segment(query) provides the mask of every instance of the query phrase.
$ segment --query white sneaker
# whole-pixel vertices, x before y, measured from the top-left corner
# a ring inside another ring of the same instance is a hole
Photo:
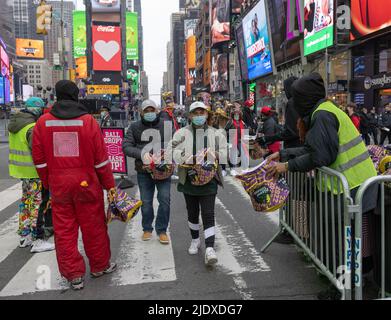
[[[19,247],[21,248],[25,248],[31,246],[33,243],[32,237],[30,233],[28,236],[22,237],[20,238],[20,242]]]
[[[217,257],[215,250],[212,248],[210,247],[206,249],[205,256],[205,264],[208,266],[212,266],[216,264],[218,260]]]
[[[190,247],[188,250],[188,252],[190,255],[194,255],[198,254],[199,249],[201,245],[200,239],[195,239],[197,240],[192,240]]]
[[[222,176],[225,177],[227,176],[227,171],[226,170],[222,170]]]
[[[44,252],[51,251],[55,250],[55,246],[54,244],[47,241],[41,240],[43,239],[39,239],[35,241],[34,241],[32,246],[31,253],[40,253]]]
[[[235,169],[231,169],[230,171],[230,175],[234,177],[238,175],[238,173]]]

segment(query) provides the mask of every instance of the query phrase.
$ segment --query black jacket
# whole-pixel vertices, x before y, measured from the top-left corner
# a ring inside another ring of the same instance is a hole
[[[391,129],[391,112],[383,112],[380,118],[379,119],[379,125],[383,127],[386,127]]]
[[[365,112],[361,112],[357,115],[360,117],[360,132],[363,134],[368,134],[370,130],[370,120],[369,115],[364,113]]]
[[[255,134],[257,130],[258,125],[257,122],[257,117],[256,112],[247,107],[245,107],[242,109],[243,115],[243,121],[248,129],[250,130],[250,134]]]
[[[368,114],[369,121],[369,125],[371,129],[373,129],[377,127],[378,125],[378,120],[379,118],[377,114],[372,112]]]
[[[142,158],[143,156],[142,151],[146,145],[152,142],[153,137],[147,134],[148,140],[146,141],[142,141],[142,136],[144,131],[151,129],[158,130],[160,134],[159,145],[155,148],[164,148],[167,143],[171,140],[171,137],[164,137],[164,121],[161,120],[159,115],[155,122],[149,123],[142,119],[142,120],[132,123],[129,127],[123,142],[123,150],[125,155],[135,159],[135,168],[137,172],[146,172],[143,168],[143,163]]]

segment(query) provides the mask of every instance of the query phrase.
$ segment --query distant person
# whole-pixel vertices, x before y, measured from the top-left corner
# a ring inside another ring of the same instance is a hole
[[[371,144],[371,141],[369,133],[370,133],[370,119],[368,113],[368,109],[364,107],[360,113],[359,112],[360,120],[360,131],[362,135],[364,141],[367,146]]]
[[[360,132],[360,124],[361,120],[360,117],[357,112],[357,105],[353,103],[349,103],[347,106],[346,110],[349,117],[358,131]]]
[[[378,126],[379,116],[377,113],[375,108],[372,108],[370,111],[369,115],[368,113],[369,121],[369,133],[373,138],[375,146],[376,145],[378,145],[379,141],[379,131]]]
[[[381,131],[381,136],[380,145],[382,146],[384,145],[387,138],[388,138],[388,144],[391,144],[391,103],[389,103],[385,106],[385,110],[382,114],[380,120],[379,118],[379,123]]]

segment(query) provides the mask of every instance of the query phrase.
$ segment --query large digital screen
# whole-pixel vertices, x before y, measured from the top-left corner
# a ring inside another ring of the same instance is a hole
[[[219,53],[215,52],[212,57],[212,61],[211,82],[211,93],[218,92],[228,91],[228,54],[224,53]]]
[[[121,1],[119,0],[91,0],[92,10],[92,12],[119,12],[120,10],[120,5]]]
[[[121,31],[120,27],[116,26],[97,25],[93,25],[92,29],[93,61],[93,70],[100,71],[122,71],[121,56]]]
[[[9,103],[10,101],[10,82],[8,78],[4,78],[4,103]]]
[[[43,59],[44,57],[44,42],[41,40],[37,40],[27,39],[17,38],[16,41],[16,56],[19,57],[33,59]]]
[[[272,59],[271,57],[270,42],[266,14],[265,4],[264,0],[260,0],[250,12],[244,17],[243,22],[244,40],[246,52],[248,71],[248,76],[249,80],[253,80],[257,78],[273,72]]]
[[[212,45],[222,42],[230,40],[230,12],[231,8],[230,4],[230,0],[211,0],[210,3],[211,13],[210,11],[211,27]]]
[[[334,0],[304,0],[304,55],[306,56],[326,48],[333,45],[334,41]]]
[[[273,48],[275,65],[277,66],[286,63],[295,59],[299,58],[301,54],[300,45],[300,41],[298,37],[288,40],[288,30],[287,26],[288,16],[288,10],[292,10],[296,11],[296,7],[289,5],[292,0],[268,0],[269,9],[270,31],[273,41]],[[297,30],[299,29],[297,18],[295,23],[296,25],[294,29]],[[293,16],[289,11],[289,17]]]
[[[359,0],[351,0],[351,20],[352,24],[351,35],[351,41],[365,36],[381,30],[387,28],[391,26],[391,16],[390,1],[388,0],[365,1]]]
[[[238,49],[239,57],[240,68],[241,70],[241,75],[242,81],[244,81],[248,80],[248,71],[247,60],[246,49],[244,41],[243,25],[241,23],[236,30],[236,36]]]
[[[126,46],[127,60],[138,60],[139,58],[138,37],[138,13],[128,12],[126,14]]]
[[[86,25],[86,12],[84,11],[73,11],[73,54],[74,58],[77,58],[82,57],[86,55],[87,42]]]
[[[4,78],[0,76],[0,104],[4,104],[5,103],[4,100],[5,102],[4,95]]]

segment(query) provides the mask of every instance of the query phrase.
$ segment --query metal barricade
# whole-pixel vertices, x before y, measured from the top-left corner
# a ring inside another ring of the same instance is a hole
[[[361,246],[363,235],[363,202],[364,196],[370,187],[377,185],[380,187],[380,191],[377,212],[380,213],[380,230],[381,228],[380,237],[380,284],[380,289],[381,287],[380,295],[382,299],[386,298],[386,277],[388,277],[388,285],[391,281],[391,270],[387,270],[389,274],[386,274],[386,261],[390,266],[390,262],[387,259],[386,252],[388,252],[388,258],[391,259],[391,241],[386,242],[386,237],[390,237],[391,230],[386,230],[386,220],[391,218],[391,209],[386,206],[386,195],[391,196],[389,187],[386,187],[386,183],[391,183],[391,176],[379,176],[369,179],[361,186],[356,195],[357,214],[355,220],[355,240],[354,238],[355,245],[359,250],[357,250],[358,254],[354,258],[355,292],[355,300],[363,300],[362,271],[362,264],[363,260],[361,252]],[[375,260],[375,269],[377,264]],[[386,217],[387,213],[390,217]],[[377,234],[372,236],[378,236]]]
[[[351,253],[352,227],[353,200],[350,195],[349,185],[344,175],[329,168],[321,168],[309,173],[287,173],[286,178],[291,189],[291,193],[286,204],[280,211],[280,230],[265,246],[262,250],[262,254],[284,230],[288,232],[318,268],[342,294],[342,299],[351,300],[351,275],[352,257]]]

